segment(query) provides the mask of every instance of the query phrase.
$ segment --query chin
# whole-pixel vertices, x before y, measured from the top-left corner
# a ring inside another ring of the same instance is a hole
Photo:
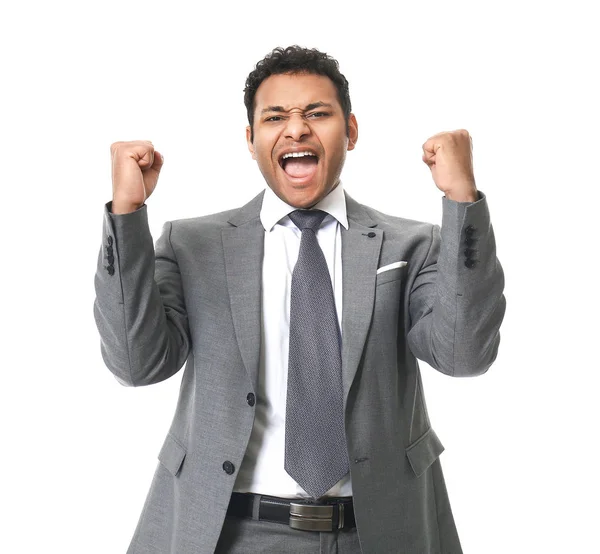
[[[285,201],[292,206],[304,209],[312,207],[322,199],[322,195],[317,192],[309,193],[301,191],[296,192],[292,191],[291,193],[286,195]]]

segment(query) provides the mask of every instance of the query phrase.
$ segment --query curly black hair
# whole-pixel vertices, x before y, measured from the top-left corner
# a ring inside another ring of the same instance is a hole
[[[346,132],[349,132],[348,122],[351,111],[351,105],[348,82],[344,75],[340,73],[338,61],[327,54],[315,49],[309,49],[294,45],[286,48],[277,47],[263,59],[257,63],[255,69],[247,76],[244,92],[244,101],[247,111],[248,119],[251,130],[251,140],[253,140],[254,107],[254,99],[259,86],[265,79],[274,74],[303,73],[322,75],[330,78],[337,90],[338,98],[342,107],[346,122]]]

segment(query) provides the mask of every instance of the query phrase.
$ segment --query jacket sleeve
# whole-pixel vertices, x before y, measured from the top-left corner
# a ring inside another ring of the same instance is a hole
[[[439,226],[433,226],[429,251],[411,289],[409,304],[411,328],[408,334],[409,346],[414,355],[441,372],[453,376],[474,376],[486,372],[496,358],[500,339],[499,329],[505,312],[504,275],[496,254],[495,240],[485,196],[481,192],[479,200],[473,203],[459,203],[444,198],[441,232]]]
[[[122,385],[139,386],[159,382],[175,374],[184,364],[190,351],[191,342],[179,268],[170,239],[171,223],[166,223],[154,249],[145,205],[133,213],[120,215],[111,214],[111,202],[105,206],[103,228],[103,244],[100,250],[95,280],[96,299],[94,305],[94,314],[101,341],[101,352],[106,365]]]

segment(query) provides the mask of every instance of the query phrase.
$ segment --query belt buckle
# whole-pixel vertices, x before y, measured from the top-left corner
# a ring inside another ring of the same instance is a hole
[[[290,503],[290,513],[289,526],[294,529],[310,531],[329,532],[333,532],[333,521],[334,505],[320,505],[306,504]]]

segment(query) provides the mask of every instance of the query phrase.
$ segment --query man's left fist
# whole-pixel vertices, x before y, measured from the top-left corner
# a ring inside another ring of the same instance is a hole
[[[423,145],[423,161],[430,167],[435,184],[445,195],[448,199],[460,202],[475,202],[478,198],[473,169],[472,150],[472,140],[467,130],[462,129],[454,131],[439,133],[428,139]]]

